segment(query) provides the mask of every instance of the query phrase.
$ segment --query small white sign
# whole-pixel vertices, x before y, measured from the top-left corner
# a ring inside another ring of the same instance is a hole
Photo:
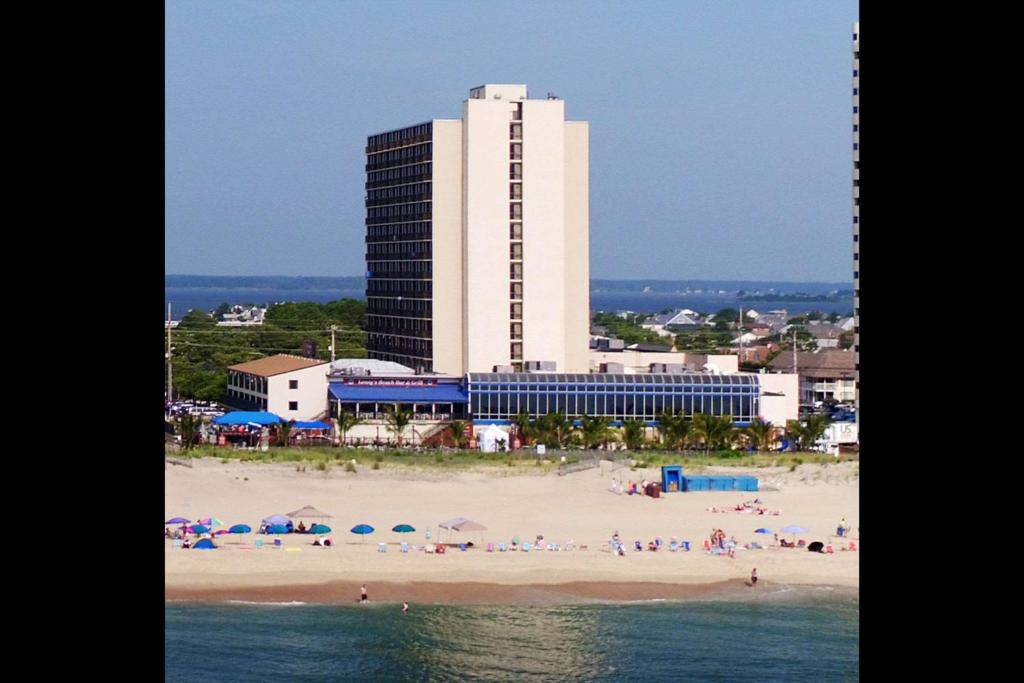
[[[546,446],[543,444],[539,444],[536,446],[537,454],[538,455],[545,455],[546,451]]]

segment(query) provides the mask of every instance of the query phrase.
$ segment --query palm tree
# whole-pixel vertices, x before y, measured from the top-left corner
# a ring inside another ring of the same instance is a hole
[[[622,431],[622,439],[629,450],[637,450],[642,448],[646,441],[645,434],[646,426],[643,420],[637,419],[624,420]]]
[[[280,446],[287,446],[291,431],[294,425],[295,420],[288,420],[290,421],[279,423],[277,430],[276,442],[275,445]]]
[[[547,447],[554,448],[562,448],[569,442],[573,426],[567,420],[564,412],[549,413],[538,419],[530,429],[534,432],[533,436]]]
[[[461,449],[465,448],[468,443],[469,438],[466,434],[468,422],[459,420],[452,420],[448,425],[448,430],[455,447]]]
[[[706,456],[712,448],[720,448],[731,442],[733,427],[732,419],[729,415],[718,417],[698,412],[693,418],[692,429],[694,435],[704,446]]]
[[[686,419],[684,411],[680,410],[673,412],[667,409],[659,415],[659,429],[664,445],[674,449],[681,449],[685,447],[692,428],[692,422]]]
[[[588,449],[596,449],[598,445],[605,444],[613,437],[613,432],[610,426],[610,419],[606,417],[596,417],[582,416],[580,430],[584,447]]]
[[[771,422],[765,422],[760,417],[752,419],[751,423],[742,431],[747,435],[756,451],[766,450],[770,450],[771,445],[775,438],[775,428]]]
[[[202,424],[202,417],[191,415],[190,413],[186,413],[177,420],[179,432],[180,432],[182,449],[185,450],[191,449],[194,445],[195,438],[199,432]]]
[[[353,413],[342,412],[339,418],[336,419],[337,430],[341,436],[341,442],[343,446],[345,443],[347,432],[357,425],[362,423],[364,421]]]
[[[400,403],[396,403],[390,406],[385,406],[385,420],[388,430],[395,434],[398,447],[402,448],[402,434],[411,421],[412,416],[412,412],[408,410],[403,410]]]
[[[804,425],[798,421],[792,420],[787,422],[787,431],[791,438],[797,445],[798,450],[803,451],[810,450],[825,432],[830,422],[829,416],[822,414],[816,414],[809,417]]]

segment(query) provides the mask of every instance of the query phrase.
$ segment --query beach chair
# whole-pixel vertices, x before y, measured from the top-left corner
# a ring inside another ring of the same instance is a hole
[[[755,541],[750,543],[750,549],[763,549],[763,547],[757,542]]]
[[[711,550],[710,540],[706,539],[703,541],[704,550],[710,552]]]
[[[256,539],[255,542],[255,548],[258,549],[262,548],[264,541],[261,539]]]
[[[404,553],[408,553],[410,549],[408,543],[403,541],[400,545],[400,552]]]
[[[834,550],[832,545],[830,544],[826,546],[826,553],[829,554],[834,554]]]
[[[459,546],[460,551],[465,552],[467,549],[466,543],[460,543]]]
[[[797,544],[797,547],[800,548],[806,547],[806,542],[804,539],[800,539]]]
[[[494,552],[494,544],[492,543],[488,543],[487,545],[486,552]]]
[[[546,548],[546,543],[542,538],[542,540],[536,542],[535,548],[538,550],[545,550]]]
[[[683,541],[682,544],[682,549],[688,552],[689,551],[691,550],[690,543],[690,541]]]
[[[427,544],[424,549],[426,553],[431,554],[435,553],[435,549],[433,544]]]
[[[274,546],[276,547],[280,547],[282,546],[282,542],[280,538],[275,538],[274,541]]]
[[[849,550],[854,551],[858,550],[857,549],[856,544],[854,541],[850,541],[849,544]]]
[[[679,545],[677,541],[673,539],[670,542],[668,549],[670,552],[674,552],[678,551],[679,547]]]
[[[527,541],[522,544],[522,551],[525,552],[529,552],[531,548],[531,544]]]
[[[507,552],[507,545],[504,543],[499,543],[499,544],[498,548],[499,552]]]
[[[573,541],[571,540],[565,544],[565,548],[563,548],[567,551],[573,551],[577,548],[576,547]]]
[[[378,544],[378,552],[381,553],[386,553],[387,551],[387,547],[386,543],[382,542],[381,542],[379,543]]]

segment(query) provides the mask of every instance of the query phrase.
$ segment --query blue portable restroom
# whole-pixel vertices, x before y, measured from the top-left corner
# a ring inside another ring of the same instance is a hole
[[[748,491],[758,491],[758,478],[751,476],[742,476],[737,478],[737,490]]]
[[[672,466],[662,466],[662,492],[678,492],[684,490],[682,481],[683,473],[683,466],[676,465]]]
[[[683,477],[683,487],[686,492],[695,491],[705,491],[709,490],[709,478],[706,476],[697,475],[699,476],[690,475]]]

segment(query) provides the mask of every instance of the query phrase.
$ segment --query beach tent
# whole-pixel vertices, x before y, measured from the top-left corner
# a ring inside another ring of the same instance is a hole
[[[330,518],[333,516],[308,505],[300,509],[286,514],[286,516],[290,518]]]
[[[481,452],[496,452],[503,448],[509,450],[509,434],[497,426],[492,424],[478,434],[478,441]]]
[[[280,417],[273,413],[267,412],[234,411],[213,419],[213,424],[221,426],[233,426],[253,424],[257,426],[264,426],[278,424],[283,421]]]
[[[488,529],[484,525],[462,517],[457,517],[438,524],[440,528],[462,532],[473,531],[483,531]],[[481,532],[481,545],[483,542],[483,536]]]
[[[808,546],[808,551],[813,552],[823,552],[824,543],[818,541],[813,541]]]
[[[276,524],[268,526],[266,533],[269,534],[284,534],[291,533],[291,529],[283,525]]]
[[[262,520],[263,524],[268,526],[278,525],[285,526],[289,532],[293,529],[293,522],[285,516],[279,515],[272,515]]]
[[[210,539],[201,539],[191,547],[194,549],[216,549],[216,547]]]

